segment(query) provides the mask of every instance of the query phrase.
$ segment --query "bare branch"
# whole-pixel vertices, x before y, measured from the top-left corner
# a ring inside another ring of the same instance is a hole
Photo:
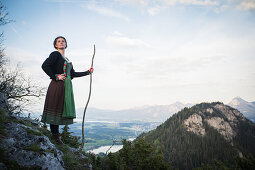
[[[2,48],[0,48],[0,92],[6,93],[5,94],[8,100],[9,105],[9,109],[8,107],[10,113],[20,113],[26,110],[25,108],[29,105],[33,104],[39,101],[39,97],[40,98],[45,95],[46,91],[46,87],[41,87],[39,83],[24,75],[20,66],[18,64],[15,69],[12,69],[8,66],[9,62],[6,58]]]
[[[8,12],[6,11],[6,7],[4,6],[3,5],[1,1],[0,2],[0,26],[6,25],[7,24],[11,22],[13,22],[13,20],[10,20],[8,17]]]

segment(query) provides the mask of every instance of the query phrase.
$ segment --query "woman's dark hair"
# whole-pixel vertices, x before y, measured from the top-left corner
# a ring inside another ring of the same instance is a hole
[[[56,37],[53,43],[55,49],[57,49],[55,45],[56,45],[56,43],[59,38],[63,38],[65,40],[66,46],[65,48],[67,48],[67,43],[66,39],[62,36],[57,36],[59,37]]]

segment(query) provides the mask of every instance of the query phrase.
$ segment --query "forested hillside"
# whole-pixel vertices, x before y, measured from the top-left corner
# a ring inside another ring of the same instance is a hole
[[[153,144],[157,151],[162,151],[164,155],[165,160],[170,163],[173,167],[183,169],[190,169],[201,166],[204,164],[213,165],[216,159],[217,160],[224,163],[228,167],[232,167],[236,165],[236,161],[240,158],[251,158],[255,156],[255,124],[247,119],[237,110],[218,102],[212,103],[201,103],[190,108],[186,108],[175,114],[164,123],[159,126],[154,130],[140,136],[145,138],[149,142]]]

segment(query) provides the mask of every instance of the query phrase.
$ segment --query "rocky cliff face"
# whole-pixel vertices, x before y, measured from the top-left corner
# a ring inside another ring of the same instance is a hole
[[[183,123],[185,128],[189,131],[202,136],[206,134],[205,125],[204,126],[205,123],[216,130],[228,141],[232,141],[232,140],[234,136],[235,138],[237,129],[236,128],[239,121],[240,120],[241,120],[245,121],[246,119],[239,111],[232,108],[226,105],[222,104],[217,104],[209,108],[203,109],[197,113],[195,113],[191,115],[186,119],[185,119]]]
[[[198,135],[202,135],[201,136],[205,135],[205,130],[203,126],[202,117],[198,114],[195,113],[191,115],[188,119],[184,120],[184,126],[186,127],[187,131],[192,132]]]
[[[37,120],[34,120],[29,118],[10,115],[6,111],[8,108],[8,103],[6,98],[4,94],[0,92],[0,169],[35,169],[52,170],[75,169],[91,169],[92,167],[87,156],[91,157],[91,154],[86,154],[77,148],[79,147],[78,139],[70,134],[68,131],[65,131],[65,144],[61,145],[55,145],[49,138],[51,135],[50,131]]]
[[[60,150],[58,150],[54,144],[50,141],[48,137],[44,136],[40,131],[30,124],[30,126],[26,123],[29,119],[16,117],[13,121],[8,122],[4,123],[6,136],[2,137],[0,141],[0,147],[3,152],[1,156],[4,156],[6,161],[8,159],[9,162],[13,162],[17,163],[21,167],[29,167],[45,169],[51,169],[64,170],[64,163],[62,158],[63,154]],[[6,166],[2,162],[2,167],[4,170]]]
[[[75,169],[89,169],[88,157],[78,149],[71,147],[67,144],[61,145],[56,145],[49,139],[50,133],[48,130],[40,126],[38,121],[28,118],[16,117],[18,116],[3,117],[3,113],[1,110],[0,119],[0,169],[35,169],[52,170]]]

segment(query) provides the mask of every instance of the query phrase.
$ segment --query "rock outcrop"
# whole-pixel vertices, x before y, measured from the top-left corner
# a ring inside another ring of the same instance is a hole
[[[75,169],[88,169],[93,166],[89,162],[89,158],[78,148],[79,144],[76,137],[75,139],[72,135],[68,135],[64,136],[65,142],[62,146],[53,144],[49,138],[51,136],[51,132],[36,119],[34,120],[28,117],[22,117],[11,115],[6,111],[8,108],[8,104],[7,99],[3,93],[0,93],[0,161],[0,169],[35,169],[52,170]]]
[[[194,133],[198,135],[202,135],[202,137],[205,133],[205,130],[203,126],[202,117],[199,115],[195,113],[191,115],[188,119],[184,120],[184,124],[187,129],[187,131],[193,132]]]
[[[20,124],[18,119],[17,121],[9,122],[5,123],[5,133],[9,135],[0,141],[0,149],[4,150],[5,154],[10,161],[14,161],[22,167],[38,167],[42,169],[53,169],[60,170],[64,169],[64,163],[62,158],[63,154],[60,150],[58,150],[54,144],[52,144],[48,137],[43,135],[36,129],[21,123]]]
[[[209,108],[203,109],[197,113],[191,114],[188,118],[183,121],[184,127],[185,127],[187,131],[192,132],[198,135],[204,136],[206,133],[205,127],[205,123],[216,130],[228,141],[231,142],[234,137],[235,137],[236,133],[236,128],[240,119],[241,121],[247,120],[239,111],[221,103],[219,103]]]
[[[208,124],[209,125],[218,131],[227,141],[231,141],[234,136],[235,136],[235,132],[234,131],[228,122],[225,122],[223,118],[217,117],[213,117],[205,120]]]

